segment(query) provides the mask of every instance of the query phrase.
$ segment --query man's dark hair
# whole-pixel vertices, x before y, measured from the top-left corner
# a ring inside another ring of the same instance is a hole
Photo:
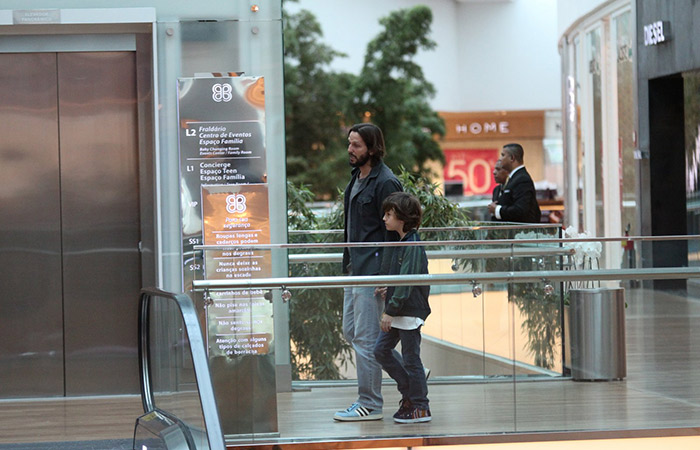
[[[370,165],[373,167],[381,162],[385,153],[385,142],[381,129],[375,125],[370,123],[360,123],[352,126],[348,132],[348,137],[351,132],[357,132],[360,136],[367,147],[370,157]]]
[[[524,161],[524,152],[523,148],[520,144],[514,143],[510,143],[503,146],[503,149],[517,161],[521,163]]]
[[[395,192],[386,197],[382,205],[383,212],[387,212],[393,210],[397,218],[405,223],[402,231],[407,232],[413,229],[418,229],[421,223],[422,215],[422,210],[419,200],[414,196],[405,192]]]

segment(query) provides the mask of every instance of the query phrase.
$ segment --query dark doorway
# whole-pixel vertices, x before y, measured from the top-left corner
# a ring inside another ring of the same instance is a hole
[[[672,76],[649,80],[650,187],[652,235],[687,235],[685,141],[683,79],[680,74]],[[653,267],[684,267],[688,265],[688,248],[686,240],[653,242]],[[686,280],[658,280],[653,283],[655,288],[671,290],[686,290]]]

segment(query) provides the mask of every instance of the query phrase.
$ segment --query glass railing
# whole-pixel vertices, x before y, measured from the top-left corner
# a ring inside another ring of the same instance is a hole
[[[215,396],[212,388],[207,356],[198,319],[191,299],[183,294],[172,294],[151,288],[142,290],[140,302],[139,333],[140,380],[144,415],[137,420],[134,433],[133,449],[224,449],[225,445],[217,413]]]
[[[688,267],[688,254],[700,237],[638,237],[624,238],[562,239],[557,229],[533,233],[473,228],[461,230],[423,230],[422,235],[429,258],[430,274],[413,276],[341,276],[339,256],[344,247],[374,245],[333,243],[305,234],[306,243],[226,249],[242,263],[237,267],[253,267],[265,252],[288,252],[291,277],[195,280],[196,294],[210,299],[208,311],[224,310],[216,301],[216,292],[239,292],[253,304],[277,298],[289,298],[293,378],[293,391],[277,393],[275,404],[265,403],[277,420],[276,435],[252,433],[243,436],[227,435],[227,441],[276,443],[387,439],[387,447],[469,442],[469,437],[505,433],[577,432],[579,436],[628,436],[641,429],[675,428],[677,434],[700,424],[700,394],[694,386],[700,370],[693,342],[700,342],[698,289],[699,267]],[[428,385],[433,417],[431,423],[397,427],[391,418],[400,398],[393,380],[384,376],[384,420],[373,422],[333,423],[333,414],[357,400],[353,352],[341,335],[342,288],[349,286],[392,286],[430,284],[432,312],[422,330],[421,358],[431,372]],[[641,268],[606,268],[606,249],[623,248],[619,260],[629,260],[627,252],[636,249]],[[251,336],[270,327],[252,309],[240,312],[251,320],[242,332]],[[664,267],[644,267],[654,262],[641,247],[646,246],[663,254]],[[246,336],[239,351],[255,358],[251,338]],[[385,248],[418,245],[411,243],[386,243]],[[202,252],[222,252],[221,248],[201,246]],[[252,387],[265,383],[264,379],[253,379]],[[470,233],[468,241],[456,233]],[[256,411],[256,416],[270,418]]]
[[[512,293],[506,283],[478,283],[471,278],[465,282],[432,284],[430,302],[433,313],[423,329],[426,364],[430,365],[433,379],[442,380],[459,378],[468,379],[505,376],[555,376],[563,373],[560,333],[560,291],[556,285],[545,296],[543,284],[524,283],[512,285]],[[555,240],[561,236],[561,227],[554,225],[539,225],[508,224],[497,226],[489,225],[453,228],[421,228],[421,235],[429,260],[429,271],[432,276],[532,270],[555,270],[563,266],[564,258],[571,253]],[[306,289],[292,290],[293,300],[290,305],[291,339],[296,352],[292,353],[296,384],[355,378],[354,366],[348,363],[351,356],[350,348],[341,336],[338,312],[342,311],[343,289],[339,287],[334,289]],[[289,247],[290,277],[340,276],[343,246],[336,244],[342,240],[342,231],[292,232],[289,240],[302,244]],[[314,348],[313,339],[320,333],[328,333],[328,322],[333,323],[335,332],[329,339],[337,351],[330,355]],[[512,341],[505,318],[513,315],[520,331]],[[512,363],[512,352],[517,349],[519,357],[515,368]],[[338,367],[328,369],[335,359]],[[551,242],[541,241],[547,238],[556,239]]]

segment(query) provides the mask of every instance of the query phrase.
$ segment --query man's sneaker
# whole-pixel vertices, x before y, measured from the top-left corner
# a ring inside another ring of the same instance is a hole
[[[401,417],[411,410],[413,409],[411,403],[409,399],[401,399],[399,403],[400,406],[398,410],[393,416],[394,419]]]
[[[362,406],[358,403],[355,403],[345,410],[336,412],[333,418],[338,421],[362,421],[379,420],[383,418],[381,410],[370,409]]]
[[[400,423],[414,423],[427,422],[431,421],[431,414],[429,409],[423,409],[416,407],[414,407],[399,416],[394,416],[394,421]]]

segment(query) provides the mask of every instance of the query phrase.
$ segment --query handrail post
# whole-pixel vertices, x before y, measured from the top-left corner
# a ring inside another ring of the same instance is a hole
[[[138,334],[138,357],[139,355],[140,386],[142,405],[145,413],[154,410],[154,402],[152,388],[150,361],[150,348],[149,344],[150,340],[149,323],[149,309],[151,296],[148,291],[142,290],[139,301]]]

